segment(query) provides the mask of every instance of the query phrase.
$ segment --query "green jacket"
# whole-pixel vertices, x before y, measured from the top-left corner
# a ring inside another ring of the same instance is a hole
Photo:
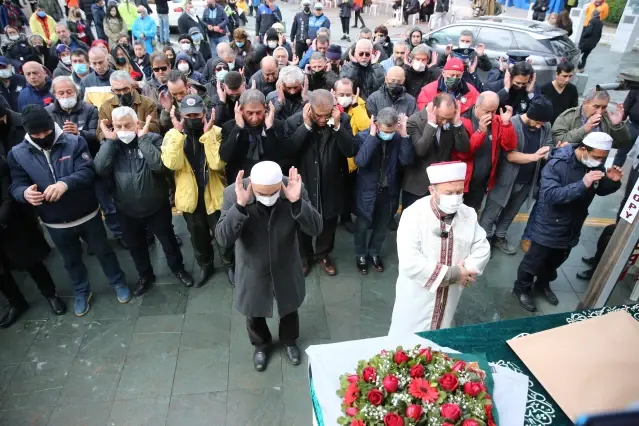
[[[562,141],[568,142],[572,144],[580,144],[587,134],[581,120],[581,106],[565,110],[556,120],[552,128],[552,133],[555,143]],[[629,131],[625,122],[622,122],[617,125],[613,125],[608,117],[604,114],[600,122],[601,131],[610,135],[613,139],[613,148],[621,148],[631,144]]]

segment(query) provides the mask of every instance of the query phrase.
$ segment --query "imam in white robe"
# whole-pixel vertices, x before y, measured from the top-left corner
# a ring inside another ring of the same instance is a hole
[[[450,327],[463,289],[462,284],[441,285],[451,266],[459,265],[461,261],[466,269],[482,274],[490,258],[490,245],[486,238],[485,232],[478,223],[476,211],[463,204],[454,217],[446,234],[447,226],[434,211],[430,195],[417,201],[402,213],[397,234],[397,245],[399,261],[399,274],[396,284],[396,295],[389,335],[413,333]]]

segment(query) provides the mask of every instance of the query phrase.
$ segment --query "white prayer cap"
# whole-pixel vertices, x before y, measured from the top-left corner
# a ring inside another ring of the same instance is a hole
[[[613,140],[611,136],[606,133],[602,132],[590,132],[583,140],[583,144],[591,148],[604,150],[606,151],[610,151],[612,144]]]
[[[264,185],[271,185],[281,183],[283,175],[280,166],[276,163],[272,161],[263,161],[254,165],[251,171],[250,179],[253,184]]]
[[[432,185],[442,183],[458,181],[462,181],[465,180],[466,172],[466,165],[464,162],[456,161],[450,162],[442,162],[433,164],[426,169],[429,180]]]

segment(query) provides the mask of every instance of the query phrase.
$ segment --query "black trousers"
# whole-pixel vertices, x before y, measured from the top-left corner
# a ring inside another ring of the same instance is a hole
[[[263,349],[269,345],[272,341],[272,336],[264,317],[246,317],[246,325],[250,341],[253,346]],[[280,318],[279,323],[279,341],[288,346],[294,344],[299,335],[299,319],[297,310]]]
[[[519,266],[517,274],[517,279],[514,284],[514,289],[518,291],[530,291],[534,285],[541,289],[549,287],[549,283],[557,278],[557,270],[569,256],[571,248],[559,249],[546,247],[533,241],[529,250],[525,255]],[[536,283],[533,279],[537,277]]]
[[[303,41],[296,41],[295,44],[295,55],[301,60],[303,56],[308,49],[309,47],[306,42],[305,40]]]
[[[350,27],[349,28],[350,17],[340,17],[341,24],[342,26],[342,30],[345,35],[349,35],[349,31]]]
[[[18,307],[27,305],[26,301],[9,269],[4,266],[0,268],[3,272],[0,275],[0,291],[8,301],[11,306]],[[27,270],[38,287],[42,295],[46,298],[50,298],[56,295],[55,285],[51,276],[43,262],[39,262]]]
[[[215,228],[221,214],[219,210],[211,214],[207,214],[204,201],[201,199],[193,213],[184,213],[183,216],[186,222],[188,231],[189,231],[196,261],[200,267],[208,267],[213,265],[214,259],[213,236],[215,233]],[[227,268],[232,267],[234,263],[234,247],[224,248],[218,246],[222,265]]]
[[[581,52],[582,54],[578,67],[580,69],[584,69],[586,65],[586,61],[588,57],[592,51],[592,49],[588,50],[585,50]]]
[[[149,253],[147,238],[147,229],[155,235],[160,242],[167,259],[168,266],[174,274],[184,270],[183,259],[178,242],[175,235],[172,223],[172,212],[168,199],[165,204],[153,214],[142,218],[131,217],[118,210],[120,223],[123,231],[123,237],[128,246],[137,270],[140,277],[147,277],[153,275],[153,271]]]
[[[300,230],[298,234],[300,253],[303,258],[309,258],[315,256],[320,258],[329,254],[333,251],[336,231],[338,223],[338,216],[330,219],[323,219],[323,228],[321,234],[316,237],[315,246],[315,250],[313,250],[313,237],[305,234]]]
[[[363,19],[361,15],[362,10],[360,9],[359,11],[355,11],[354,14],[354,23],[353,27],[357,27],[357,23],[359,19],[361,22],[361,27],[365,27],[365,24]]]

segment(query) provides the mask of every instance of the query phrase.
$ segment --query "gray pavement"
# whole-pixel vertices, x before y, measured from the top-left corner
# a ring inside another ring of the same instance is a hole
[[[252,364],[252,350],[246,334],[244,319],[232,306],[233,292],[220,268],[208,285],[199,289],[186,289],[176,283],[167,267],[162,250],[155,244],[152,249],[154,268],[159,281],[147,294],[124,305],[118,303],[94,257],[86,257],[95,298],[90,313],[80,319],[70,314],[54,318],[29,276],[16,274],[32,309],[10,329],[0,331],[0,426],[141,426],[251,425],[270,426],[311,425],[311,407],[305,366],[294,367],[289,364],[282,347],[275,347],[267,370],[262,373],[255,372]],[[373,271],[363,278],[355,269],[351,235],[339,227],[334,255],[339,274],[329,278],[315,265],[306,281],[307,297],[300,310],[301,346],[380,336],[387,333],[394,299],[397,258],[394,232],[389,237],[383,253],[387,270],[381,274]],[[464,292],[455,319],[457,326],[534,315],[520,308],[510,291],[522,253],[510,257],[496,251],[484,274],[475,285]],[[585,227],[581,240],[559,272],[559,278],[551,284],[561,303],[554,307],[539,299],[540,315],[573,310],[586,290],[588,284],[575,278],[575,273],[584,267],[579,258],[593,253],[601,228]],[[613,79],[621,62],[637,59],[635,54],[624,56],[609,53],[603,45],[592,53],[589,68],[603,81]],[[56,281],[60,295],[72,306],[73,294],[59,255],[55,249],[46,261]],[[620,193],[597,199],[591,209],[591,217],[613,218],[621,197]],[[175,229],[184,242],[183,251],[188,271],[198,273],[183,217],[175,216]],[[609,304],[625,303],[632,287],[632,277],[617,285]],[[116,247],[120,262],[131,285],[137,277],[129,254]],[[525,223],[514,223],[508,235],[512,242],[518,242]],[[290,21],[293,7],[284,4],[285,19]],[[269,321],[276,339],[276,318]],[[371,27],[378,18],[365,18]],[[331,18],[337,14],[332,8],[328,13]]]

